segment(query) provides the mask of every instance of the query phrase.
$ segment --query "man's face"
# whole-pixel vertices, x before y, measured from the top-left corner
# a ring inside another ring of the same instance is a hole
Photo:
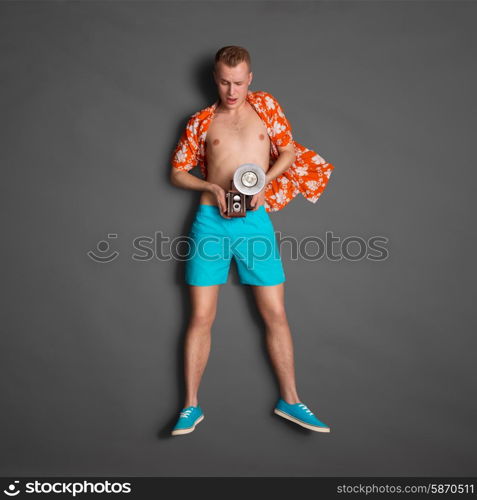
[[[247,63],[244,61],[233,67],[228,66],[220,61],[217,65],[216,69],[214,72],[214,78],[217,85],[219,95],[222,105],[227,108],[232,109],[239,107],[245,100],[247,95],[248,89],[253,77],[252,72],[249,72]],[[235,99],[232,101],[229,99]]]

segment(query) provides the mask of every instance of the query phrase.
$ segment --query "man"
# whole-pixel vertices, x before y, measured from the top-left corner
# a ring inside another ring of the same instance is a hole
[[[295,381],[293,344],[284,304],[284,287],[285,277],[271,221],[268,212],[280,210],[300,192],[310,201],[316,202],[326,185],[333,167],[316,153],[295,142],[292,137],[291,128],[280,105],[272,95],[264,91],[250,92],[249,87],[253,78],[249,52],[242,47],[227,46],[220,49],[215,55],[214,79],[217,86],[219,99],[212,105],[192,115],[171,157],[171,182],[177,187],[202,191],[198,208],[191,229],[190,236],[197,250],[208,238],[207,252],[196,252],[186,263],[186,281],[189,286],[192,310],[184,345],[186,391],[184,404],[172,435],[191,433],[204,416],[197,394],[210,351],[211,328],[215,318],[220,285],[226,283],[232,254],[236,261],[240,282],[251,286],[258,308],[266,327],[266,344],[279,385],[280,397],[274,410],[276,414],[314,431],[329,432],[331,427],[320,421],[298,396]],[[225,196],[236,168],[245,163],[254,163],[264,169],[266,181],[265,188],[252,197],[251,206],[244,217],[228,217]],[[261,239],[268,251],[263,254],[263,247],[255,254],[255,245],[248,244],[254,239]],[[188,171],[199,164],[205,180],[193,176]],[[229,244],[227,252],[224,243],[227,239]]]

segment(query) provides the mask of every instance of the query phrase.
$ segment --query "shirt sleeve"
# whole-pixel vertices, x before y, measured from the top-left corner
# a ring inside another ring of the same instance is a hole
[[[267,110],[271,115],[271,124],[272,136],[278,146],[284,147],[293,141],[292,128],[281,106],[273,95],[268,92],[265,97]]]
[[[198,122],[196,115],[192,115],[188,121],[186,126],[176,146],[173,151],[171,158],[171,164],[173,168],[184,171],[189,171],[197,165],[198,141],[197,131],[198,129]]]

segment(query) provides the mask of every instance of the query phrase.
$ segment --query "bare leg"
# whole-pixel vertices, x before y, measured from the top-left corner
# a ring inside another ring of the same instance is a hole
[[[264,321],[266,329],[266,342],[271,361],[278,380],[281,397],[289,404],[294,404],[301,401],[298,396],[296,388],[295,377],[293,343],[284,305],[284,283],[274,286],[252,286],[257,306],[260,313]]]
[[[209,357],[211,341],[211,328],[215,319],[219,289],[220,285],[212,286],[189,286],[192,311],[188,327],[185,338],[184,351],[185,397],[184,407],[193,406],[197,406],[198,402],[198,398],[197,394],[202,376]]]

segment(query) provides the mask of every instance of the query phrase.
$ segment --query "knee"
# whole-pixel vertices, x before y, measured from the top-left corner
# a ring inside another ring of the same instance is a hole
[[[191,318],[191,323],[194,327],[207,328],[211,327],[215,319],[215,310],[201,310],[199,311],[193,311]]]
[[[268,308],[262,312],[262,316],[264,320],[267,325],[275,325],[287,323],[287,319],[285,309],[279,306],[278,307]]]

